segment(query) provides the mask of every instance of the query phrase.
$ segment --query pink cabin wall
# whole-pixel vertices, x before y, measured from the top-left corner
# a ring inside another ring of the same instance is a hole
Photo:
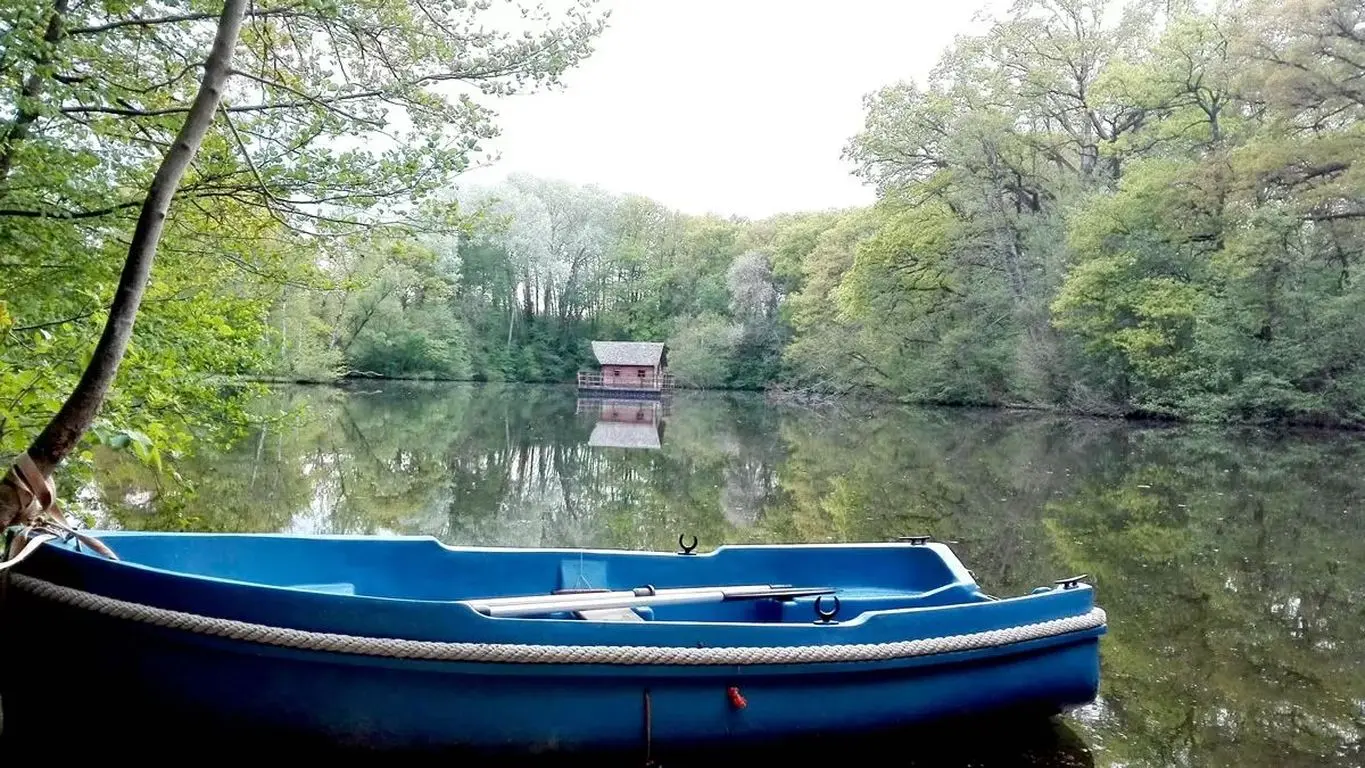
[[[637,385],[642,381],[649,381],[652,385],[655,374],[654,366],[602,365],[601,370],[604,385],[628,387],[633,385]]]

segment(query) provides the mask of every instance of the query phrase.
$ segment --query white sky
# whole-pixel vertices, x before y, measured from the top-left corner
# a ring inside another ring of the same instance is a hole
[[[490,184],[515,171],[599,186],[618,193],[639,193],[686,212],[760,217],[782,212],[868,204],[875,195],[850,174],[851,165],[840,158],[845,143],[862,126],[864,94],[901,79],[923,80],[954,35],[968,30],[982,0],[603,0],[613,15],[590,60],[565,75],[565,90],[512,97],[495,103],[502,135],[486,147],[502,155],[494,165],[465,174],[464,184]]]

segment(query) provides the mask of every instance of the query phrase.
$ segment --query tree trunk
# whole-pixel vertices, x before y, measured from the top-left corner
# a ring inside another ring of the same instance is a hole
[[[131,337],[134,322],[148,279],[169,206],[185,173],[215,117],[224,86],[230,74],[231,61],[248,0],[226,0],[200,86],[173,145],[167,151],[148,188],[106,323],[91,359],[75,389],[27,451],[42,474],[50,476],[55,467],[70,453],[93,421],[113,381]],[[13,486],[6,481],[0,501],[0,523],[7,524],[23,512],[11,498]]]

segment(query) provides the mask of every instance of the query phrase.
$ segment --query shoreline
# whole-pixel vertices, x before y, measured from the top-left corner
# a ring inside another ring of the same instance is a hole
[[[1035,413],[1072,418],[1127,422],[1152,426],[1210,426],[1228,428],[1315,430],[1335,432],[1365,432],[1365,422],[1331,421],[1312,419],[1213,420],[1193,418],[1147,411],[1083,410],[1048,404],[1023,402],[981,403],[916,400],[890,397],[871,392],[848,392],[836,395],[812,395],[808,393],[795,393],[777,388],[699,388],[680,386],[674,391],[730,393],[750,393],[762,395],[776,406],[819,408],[855,403],[917,407],[990,410],[1004,412]],[[297,386],[346,388],[360,382],[390,382],[413,383],[574,387],[573,381],[520,381],[422,376],[393,376],[367,372],[349,372],[334,378],[257,375],[227,377],[234,382]]]

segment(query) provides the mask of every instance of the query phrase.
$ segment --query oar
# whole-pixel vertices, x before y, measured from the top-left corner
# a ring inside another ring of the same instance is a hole
[[[638,595],[632,594],[612,597],[597,595],[590,599],[571,599],[551,598],[540,602],[490,606],[485,603],[465,601],[472,609],[491,617],[519,617],[545,615],[553,613],[636,607],[710,603],[734,600],[784,599],[835,593],[835,588],[794,588],[778,589],[764,587],[750,590],[727,588],[672,590],[658,590],[653,594]]]
[[[534,604],[550,601],[556,602],[613,598],[650,596],[656,594],[679,594],[720,590],[754,591],[790,588],[792,585],[751,585],[719,586],[710,586],[659,589],[649,586],[638,587],[630,590],[611,591],[607,590],[593,591],[586,590],[576,591],[565,591],[548,594],[492,598],[480,598],[461,601],[467,604],[487,607],[529,604]]]

